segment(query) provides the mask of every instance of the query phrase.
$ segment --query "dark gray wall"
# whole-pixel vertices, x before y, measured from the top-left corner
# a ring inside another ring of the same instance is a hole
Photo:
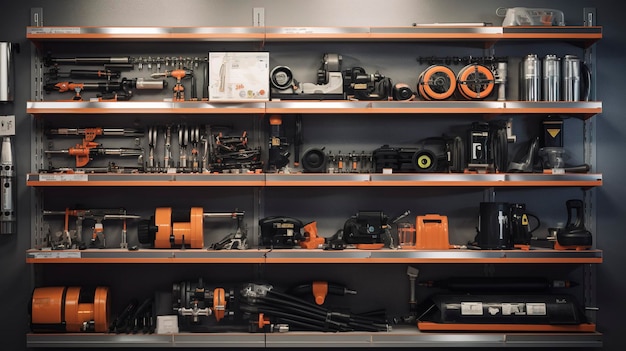
[[[344,26],[407,25],[412,23],[488,21],[497,24],[502,20],[495,16],[495,7],[504,6],[552,7],[564,10],[568,24],[582,24],[582,7],[597,7],[598,24],[604,26],[604,38],[597,46],[597,95],[603,102],[604,113],[595,118],[596,136],[597,170],[603,173],[605,185],[596,190],[596,242],[599,249],[604,249],[604,263],[597,268],[598,329],[605,334],[605,350],[623,350],[623,317],[626,313],[626,306],[621,298],[626,292],[623,268],[626,264],[626,257],[623,253],[622,222],[626,209],[626,191],[620,180],[626,169],[620,155],[625,145],[626,121],[623,116],[625,105],[622,86],[625,76],[623,72],[623,58],[626,54],[626,27],[617,2],[571,1],[453,1],[449,0],[429,1],[391,0],[385,1],[357,0],[345,1],[319,0],[311,1],[292,0],[256,1],[249,0],[223,1],[184,0],[179,2],[142,0],[138,1],[119,0],[97,1],[60,0],[55,2],[26,0],[3,3],[0,15],[0,40],[21,43],[22,51],[17,62],[18,80],[15,103],[0,105],[0,114],[15,114],[18,120],[15,150],[17,154],[18,184],[18,235],[0,237],[0,340],[11,350],[25,349],[25,334],[28,329],[27,307],[34,280],[32,268],[25,264],[24,251],[30,247],[30,218],[32,190],[25,187],[25,174],[29,172],[30,164],[28,157],[31,140],[31,117],[25,113],[26,102],[30,95],[30,45],[25,39],[25,28],[29,23],[30,7],[44,7],[44,25],[142,26],[196,26],[251,25],[252,7],[265,7],[266,25],[285,26]],[[560,208],[563,204],[560,200],[552,204]]]

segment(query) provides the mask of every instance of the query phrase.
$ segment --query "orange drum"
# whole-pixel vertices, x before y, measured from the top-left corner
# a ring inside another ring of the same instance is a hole
[[[154,248],[165,248],[180,247],[184,245],[193,248],[203,248],[204,243],[203,238],[203,220],[204,216],[202,207],[192,207],[189,214],[189,221],[183,220],[179,221],[173,217],[173,213],[172,208],[165,207],[163,208],[157,208],[155,212],[155,225],[159,228],[155,235],[154,244]]]
[[[31,322],[31,329],[35,332],[108,332],[110,309],[110,300],[107,287],[98,287],[94,290],[77,287],[43,287],[34,289],[30,306]]]

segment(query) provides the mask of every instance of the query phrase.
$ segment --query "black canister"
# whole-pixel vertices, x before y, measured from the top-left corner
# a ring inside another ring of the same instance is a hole
[[[510,212],[510,204],[505,202],[480,202],[479,231],[477,235],[477,245],[482,249],[511,249],[515,247],[511,233]]]

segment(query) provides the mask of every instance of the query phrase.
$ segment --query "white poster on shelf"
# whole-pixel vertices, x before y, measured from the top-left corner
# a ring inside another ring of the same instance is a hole
[[[228,101],[232,102],[253,101],[269,101],[269,52],[209,52],[209,101]]]

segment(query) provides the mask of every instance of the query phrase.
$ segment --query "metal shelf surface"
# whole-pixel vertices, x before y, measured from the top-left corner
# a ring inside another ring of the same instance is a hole
[[[35,334],[31,333],[26,336],[27,347],[36,348],[42,347],[49,348],[76,348],[80,347],[99,348],[166,348],[194,347],[203,348],[209,347],[224,348],[234,347],[265,348],[265,335],[258,333],[227,333],[195,334],[188,333],[174,334],[115,334],[93,333],[49,334]]]
[[[180,102],[156,101],[119,101],[115,102],[87,101],[27,101],[27,113],[35,115],[44,114],[290,114],[294,113],[305,114],[350,114],[354,115],[371,114],[411,114],[416,115],[439,114],[495,115],[502,114],[564,114],[586,119],[602,112],[602,102],[596,101],[562,102],[488,101],[351,101],[344,100],[324,101],[307,100],[293,101],[280,101],[275,100],[263,102],[229,102],[190,101]]]
[[[218,187],[225,186],[265,186],[266,183],[264,174],[224,174],[202,173],[187,174],[183,173],[133,173],[129,174],[107,173],[44,173],[40,174],[27,174],[27,185],[32,186],[45,187],[49,186],[53,187],[58,186],[94,186],[98,187],[107,186],[148,186],[152,187],[165,186],[206,186],[210,187],[214,186]]]
[[[186,347],[190,348],[223,347],[253,348],[278,347],[284,348],[339,347],[437,347],[473,348],[478,347],[549,347],[560,348],[583,347],[602,347],[602,334],[596,332],[586,333],[508,333],[504,332],[490,333],[422,332],[410,326],[400,326],[388,332],[369,333],[363,332],[329,333],[307,332],[291,332],[266,334],[240,333],[202,333],[194,334],[186,333],[166,335],[137,335],[74,333],[70,334],[28,334],[26,339],[27,347],[36,348],[71,348],[82,347],[105,348],[143,348],[147,347],[162,348]]]
[[[265,104],[262,102],[241,102],[237,103],[225,102],[191,101],[178,102],[164,101],[54,101],[29,101],[27,104],[27,112],[31,114],[246,114],[265,113]]]
[[[388,27],[238,27],[97,27],[66,26],[26,27],[26,37],[33,42],[48,41],[101,40],[115,41],[120,40],[160,40],[164,41],[179,40],[250,41],[278,41],[293,40],[304,41],[308,40],[325,41],[341,40],[390,41],[410,40],[415,41],[443,40],[480,41],[490,44],[500,40],[538,39],[557,40],[569,40],[591,45],[602,38],[602,27],[568,26],[501,27],[482,24],[459,24],[431,23],[412,26]]]
[[[135,251],[131,250],[117,249],[87,249],[85,250],[28,250],[26,259],[27,263],[226,263],[230,264],[247,263],[264,263],[266,251],[253,249],[245,250],[216,250],[194,249],[183,250],[179,249],[140,249]]]
[[[48,27],[27,27],[26,36],[28,39],[35,42],[49,40],[143,40],[205,40],[222,41],[226,40],[231,41],[262,41],[265,37],[264,28],[260,27],[146,27],[139,26],[135,27],[127,26],[117,27],[73,26],[50,26]]]
[[[276,174],[270,173],[228,174],[200,173],[196,174],[174,173],[133,173],[129,174],[111,173],[79,173],[35,173],[27,174],[26,182],[27,186],[38,187],[94,187],[112,186],[116,187],[139,186],[153,187],[168,186],[203,186],[208,187],[233,186],[281,187],[290,186],[319,187],[348,186],[352,187],[367,186],[383,187],[387,186],[400,187],[522,187],[526,186],[539,187],[594,187],[601,186],[603,181],[602,174],[579,174],[575,173],[555,174],[533,174],[511,173],[482,174],[442,173],[415,173],[379,174],[357,173],[333,174],[321,173],[317,174],[309,173]]]
[[[164,249],[141,249],[134,251],[119,249],[53,250],[40,250],[34,249],[26,251],[26,262],[36,264],[61,263],[226,263],[296,264],[319,263],[364,264],[407,263],[413,264],[466,263],[523,264],[597,264],[603,262],[602,250],[556,250],[539,248],[528,250],[473,250],[461,249],[439,250],[390,249],[368,250],[348,249],[344,250],[298,249],[270,249],[260,248],[244,250],[217,250],[195,249],[180,250]]]

